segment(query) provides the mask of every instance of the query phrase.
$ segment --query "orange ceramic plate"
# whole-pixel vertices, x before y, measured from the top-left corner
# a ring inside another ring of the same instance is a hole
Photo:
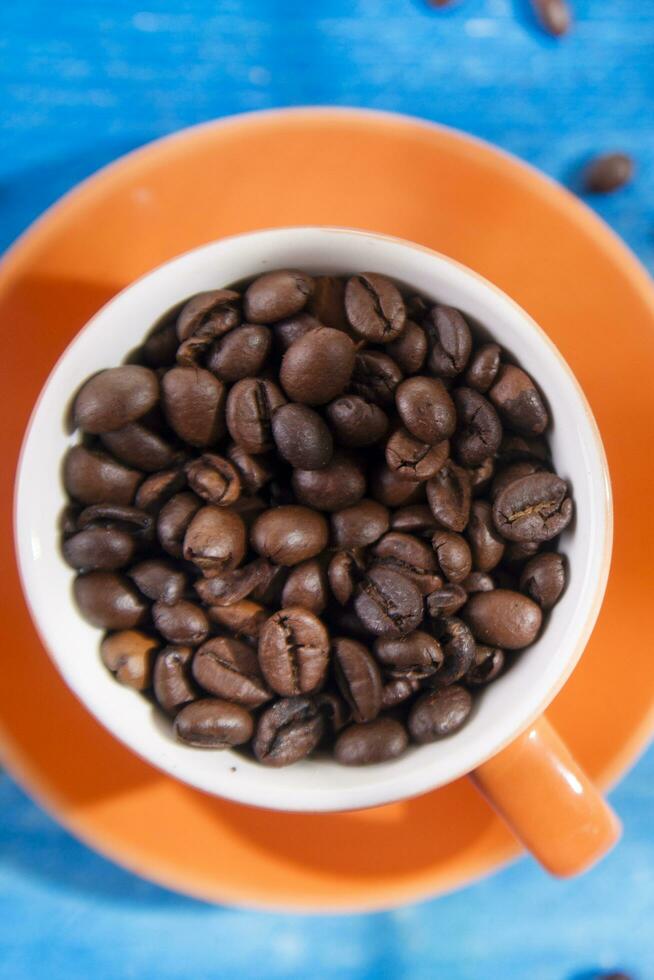
[[[29,412],[54,361],[73,335],[106,300],[136,277],[180,252],[218,237],[257,228],[297,224],[345,225],[389,233],[431,246],[473,267],[511,294],[546,329],[572,365],[588,395],[606,443],[615,494],[615,545],[613,569],[603,612],[582,663],[552,707],[551,718],[589,772],[603,785],[619,777],[643,746],[653,726],[654,674],[647,636],[654,525],[641,517],[643,496],[654,483],[649,427],[654,349],[654,294],[645,271],[610,231],[571,195],[514,159],[458,133],[396,116],[344,110],[300,110],[247,116],[196,128],[146,147],[96,175],[52,208],[11,250],[0,269],[0,321],[3,325],[2,457],[16,459]],[[80,838],[126,867],[177,890],[210,900],[264,907],[323,910],[375,909],[452,889],[494,869],[517,853],[517,846],[466,780],[412,801],[364,812],[338,815],[285,815],[236,806],[187,788],[142,762],[100,728],[66,688],[37,639],[22,599],[11,548],[11,481],[2,484],[3,677],[0,687],[0,730],[5,761],[27,790]],[[135,337],[148,325],[134,324]]]

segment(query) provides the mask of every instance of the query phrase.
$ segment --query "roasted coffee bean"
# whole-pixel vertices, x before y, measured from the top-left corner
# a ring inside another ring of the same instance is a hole
[[[264,512],[257,518],[250,532],[250,539],[253,549],[277,565],[293,566],[316,556],[327,546],[329,533],[327,522],[323,515],[306,507],[290,505],[274,508]]]
[[[372,544],[389,530],[389,510],[378,502],[368,499],[364,499],[351,506],[335,512],[331,516],[331,535],[333,543],[339,548],[346,549],[364,548]]]
[[[549,465],[550,456],[547,444],[543,438],[539,437],[530,438],[513,433],[504,433],[498,454],[498,460],[501,465],[528,460],[541,462],[545,465]]]
[[[563,556],[552,552],[547,552],[531,558],[523,568],[520,578],[520,589],[534,600],[544,610],[550,610],[559,599],[566,585],[566,568]]]
[[[384,717],[362,724],[355,724],[343,729],[335,744],[334,753],[336,759],[341,765],[355,766],[375,764],[392,760],[403,754],[408,744],[408,737],[406,731],[400,722],[390,717]]]
[[[226,406],[226,421],[231,438],[248,453],[257,454],[265,452],[273,448],[272,427],[272,418],[276,410],[286,403],[280,388],[270,380],[258,378],[247,378],[239,381],[229,390]]]
[[[248,742],[254,732],[254,722],[249,712],[240,705],[217,699],[208,698],[196,701],[181,708],[174,721],[174,728],[177,738],[184,743],[195,747],[211,749],[227,749]]]
[[[532,0],[532,4],[538,20],[544,29],[552,35],[557,37],[567,33],[571,24],[571,12],[567,0]]]
[[[130,364],[112,368],[102,371],[90,378],[78,392],[73,407],[74,424],[88,433],[103,434],[118,430],[139,419],[154,407],[159,397],[159,384],[156,374],[148,368]]]
[[[202,447],[213,445],[225,432],[225,408],[226,390],[224,384],[210,372],[197,367],[183,367],[177,366],[166,372],[161,381],[162,397],[162,406],[166,420],[178,437],[193,446]]]
[[[467,672],[474,662],[476,646],[472,632],[462,620],[452,616],[444,616],[434,623],[434,632],[440,643],[444,654],[444,665],[439,671],[436,679],[439,686],[449,685],[463,677]],[[488,595],[488,593],[481,593],[477,595]]]
[[[333,276],[319,276],[314,279],[314,289],[307,305],[307,310],[323,324],[329,327],[350,332],[351,328],[345,313],[345,279]]]
[[[291,346],[293,342],[303,336],[310,331],[329,325],[323,323],[308,313],[302,313],[292,317],[278,322],[273,325],[273,332],[277,348],[283,353]]]
[[[454,452],[461,463],[470,467],[477,466],[496,453],[499,448],[502,436],[502,427],[495,408],[483,395],[471,388],[460,387],[455,390],[454,397],[458,422],[456,434],[453,438]]]
[[[341,451],[336,451],[329,463],[320,470],[312,470],[297,468],[293,471],[292,487],[298,501],[302,504],[323,511],[338,511],[356,504],[365,495],[366,481],[362,468],[355,458]]]
[[[64,507],[60,514],[58,525],[63,541],[72,534],[76,533],[78,529],[77,521],[80,510],[80,506],[75,503],[70,503]]]
[[[492,482],[490,495],[492,500],[496,498],[500,492],[512,483],[521,478],[539,472],[543,471],[544,467],[542,463],[531,460],[523,460],[505,465],[498,471]]]
[[[280,382],[289,399],[309,405],[323,405],[338,397],[349,384],[355,361],[356,347],[350,337],[341,331],[326,327],[320,327],[295,340],[284,355],[279,374]]]
[[[386,349],[389,354],[405,374],[417,374],[423,367],[427,354],[428,345],[426,333],[417,323],[407,319],[404,329],[398,338],[390,343]]]
[[[466,534],[470,547],[475,570],[482,572],[488,572],[495,568],[502,559],[505,549],[505,540],[498,534],[493,521],[492,508],[486,500],[475,500],[472,504]]]
[[[251,640],[257,640],[262,628],[268,617],[268,611],[257,602],[245,599],[227,606],[211,606],[208,610],[209,619],[237,637],[244,637]]]
[[[467,468],[470,477],[472,493],[475,498],[485,493],[492,480],[495,470],[495,459],[489,456],[476,466]]]
[[[427,543],[414,536],[397,532],[388,532],[371,548],[375,558],[375,564],[394,569],[409,578],[415,585],[421,595],[428,595],[443,584],[442,579],[438,573],[434,552]]]
[[[331,691],[323,691],[314,696],[314,701],[317,707],[326,720],[328,730],[333,734],[337,733],[350,721],[351,713],[349,708],[343,699]]]
[[[464,590],[469,594],[477,592],[485,592],[492,591],[495,587],[495,583],[493,579],[488,573],[476,571],[472,571],[461,584]]]
[[[469,326],[460,312],[448,306],[436,305],[429,312],[423,322],[427,335],[429,347],[428,366],[431,372],[438,377],[453,378],[465,370],[472,348],[472,340]]]
[[[402,476],[421,481],[430,479],[441,469],[449,455],[449,442],[445,440],[433,446],[418,440],[403,426],[393,432],[386,444],[385,456],[388,467]]]
[[[239,475],[233,464],[224,457],[214,453],[205,453],[187,464],[185,468],[186,476],[190,489],[207,502],[221,507],[230,506],[238,500],[241,494],[241,484]]]
[[[504,552],[502,563],[502,574],[516,576],[518,576],[526,561],[527,561],[539,552],[541,545],[539,541],[526,541],[522,542],[507,542]]]
[[[158,656],[154,665],[153,678],[153,688],[156,701],[167,713],[172,715],[183,705],[194,700],[197,696],[196,688],[191,677],[190,670],[193,653],[191,647],[181,647],[167,646]]]
[[[77,517],[77,528],[81,530],[99,527],[126,531],[140,541],[149,541],[153,537],[154,523],[152,516],[136,507],[104,503],[90,505],[82,510]]]
[[[187,576],[182,569],[173,563],[164,559],[154,558],[145,560],[135,565],[129,570],[128,575],[136,585],[140,592],[154,602],[160,601],[167,604],[175,603],[183,597],[187,589],[188,581]]]
[[[420,684],[419,682],[409,677],[401,676],[403,677],[393,677],[384,684],[382,690],[382,710],[391,710],[407,700],[415,694],[419,688]]]
[[[186,560],[192,562],[207,576],[237,567],[245,556],[247,541],[245,524],[240,516],[229,508],[206,506],[197,511],[189,523],[184,536],[183,555]]]
[[[282,593],[281,599],[282,607],[299,606],[317,615],[321,614],[326,607],[329,597],[329,591],[326,571],[323,564],[315,559],[310,559],[294,567],[287,577]]]
[[[362,349],[357,352],[350,384],[350,392],[368,402],[385,407],[392,407],[395,396],[395,392],[403,377],[402,371],[394,360],[386,354],[375,350]]]
[[[391,508],[418,503],[425,499],[425,482],[413,480],[403,476],[396,471],[391,471],[386,464],[379,464],[372,471],[369,482],[372,496],[385,506]]]
[[[151,331],[140,348],[140,359],[143,363],[152,368],[168,367],[174,363],[178,345],[178,341],[175,321],[165,322]]]
[[[625,153],[615,152],[600,155],[591,160],[584,170],[584,188],[591,193],[608,193],[622,187],[631,181],[635,169],[633,158]]]
[[[444,656],[441,646],[437,639],[429,633],[418,630],[399,638],[382,637],[375,640],[373,653],[391,677],[406,677],[419,681],[436,674],[443,664]]]
[[[419,744],[426,744],[450,735],[459,730],[467,720],[472,708],[472,699],[470,693],[461,685],[453,685],[423,694],[413,705],[409,714],[408,727],[412,739]]]
[[[264,578],[252,591],[249,598],[267,607],[273,608],[278,608],[283,605],[281,598],[284,586],[289,574],[288,567],[276,565],[272,563],[266,563],[269,570]]]
[[[106,433],[102,437],[102,442],[109,452],[126,464],[146,472],[155,472],[175,466],[179,461],[179,455],[173,448],[162,436],[138,423],[131,423],[123,428]]]
[[[314,410],[303,404],[290,403],[281,407],[275,412],[272,422],[272,432],[276,448],[280,456],[293,466],[308,470],[318,470],[330,463],[333,453],[333,441],[331,433],[322,417]]]
[[[195,646],[203,642],[209,632],[209,622],[203,609],[194,603],[181,599],[174,603],[156,602],[152,609],[153,622],[157,630],[169,643],[186,646]]]
[[[68,451],[64,460],[63,473],[63,480],[66,491],[71,497],[85,504],[91,504],[107,502],[123,505],[131,505],[139,485],[143,479],[143,474],[118,462],[109,455],[99,450],[91,450],[84,446],[78,444]]]
[[[354,594],[354,590],[364,571],[363,561],[357,552],[345,551],[336,551],[330,560],[328,568],[328,580],[331,591],[337,602],[344,606],[348,603]]]
[[[349,278],[345,290],[345,308],[348,320],[355,332],[369,342],[376,343],[388,343],[396,339],[403,331],[406,319],[406,311],[401,294],[392,281],[382,275],[374,273],[365,273]]]
[[[192,674],[201,688],[218,697],[252,708],[257,708],[272,698],[272,693],[267,686],[262,675],[256,651],[247,644],[235,639],[226,637],[213,637],[201,645],[195,653],[192,663]]]
[[[207,366],[210,372],[223,382],[231,383],[247,377],[256,377],[264,367],[272,346],[272,334],[268,328],[258,325],[244,324],[234,329],[213,343],[207,361]]]
[[[321,687],[325,679],[329,660],[329,636],[323,623],[311,612],[301,607],[289,607],[280,610],[267,620],[260,632],[258,649],[261,668],[270,687],[280,695],[291,696],[310,693]]]
[[[357,641],[343,636],[333,640],[332,649],[336,679],[340,690],[351,710],[354,721],[359,722],[371,721],[380,713],[382,697],[382,684],[380,671],[373,657],[365,646]]]
[[[359,618],[368,631],[375,635],[401,636],[411,632],[418,626],[423,617],[423,607],[422,598],[415,584],[407,577],[392,568],[375,565],[369,570],[358,586],[354,600],[354,608]]]
[[[175,558],[182,558],[184,536],[193,517],[202,506],[202,502],[194,493],[184,492],[175,495],[162,507],[157,519],[157,534],[161,545],[165,551]]]
[[[120,683],[140,691],[151,687],[153,665],[158,649],[157,641],[150,636],[139,631],[130,629],[109,634],[101,643],[101,656],[104,664],[115,676]]]
[[[462,612],[463,618],[470,628],[475,638],[479,643],[511,650],[517,650],[529,645],[536,639],[542,623],[542,613],[540,607],[531,599],[517,592],[499,588],[489,592],[480,592],[472,595]]]
[[[549,540],[561,533],[571,520],[573,508],[566,481],[552,473],[543,472],[524,477],[511,483],[495,497],[492,511],[494,523],[500,534],[506,539],[517,542],[532,541],[540,542]]]
[[[502,365],[489,392],[489,397],[504,423],[519,434],[529,437],[537,436],[544,432],[549,422],[549,416],[543,400],[532,379],[525,371],[513,365]]]
[[[398,412],[405,426],[415,438],[425,443],[433,445],[449,438],[454,432],[456,425],[455,405],[440,379],[421,376],[414,376],[403,381],[396,390],[395,399]]]
[[[313,289],[313,279],[305,273],[295,270],[279,270],[263,274],[252,282],[245,292],[243,300],[244,315],[247,321],[256,324],[272,323],[300,312],[304,308]]]
[[[327,407],[327,416],[334,433],[335,440],[344,446],[354,448],[369,446],[381,440],[388,430],[388,419],[386,415],[378,405],[368,402],[356,395],[345,395],[330,403]]]
[[[64,558],[71,567],[81,571],[104,570],[113,571],[124,567],[131,562],[136,551],[135,537],[126,531],[104,527],[91,527],[73,534],[64,541],[62,547]]]
[[[177,320],[177,335],[180,343],[195,340],[200,347],[203,342],[204,350],[214,338],[228,332],[240,323],[240,293],[227,289],[218,289],[199,293],[189,299],[180,310]]]
[[[460,584],[470,573],[472,566],[472,557],[470,547],[464,538],[457,533],[439,529],[432,537],[432,547],[436,556],[436,568],[439,574],[450,583]]]
[[[186,476],[183,469],[173,469],[155,473],[145,479],[137,491],[135,499],[135,507],[153,513],[158,512],[167,500],[184,488],[186,484]]]
[[[264,487],[272,478],[272,467],[269,460],[265,456],[259,455],[252,455],[236,443],[230,443],[227,447],[227,456],[238,472],[244,491],[249,494],[255,494]]]
[[[263,559],[257,559],[242,567],[224,571],[214,575],[210,578],[199,579],[194,584],[195,589],[203,603],[209,605],[229,606],[241,601],[251,595],[257,587],[266,587],[272,581],[275,567]]]
[[[455,584],[447,584],[428,595],[426,601],[429,614],[433,619],[444,616],[447,617],[454,616],[465,604],[468,597],[466,589],[463,585]]]
[[[323,736],[324,728],[324,718],[314,700],[306,697],[297,697],[278,700],[263,712],[259,719],[253,745],[254,753],[258,761],[267,766],[280,767],[296,763],[310,754],[317,746]]]
[[[497,678],[503,669],[505,661],[504,652],[499,648],[479,645],[476,649],[474,662],[467,672],[464,679],[467,685],[475,687],[487,685]]]
[[[450,460],[442,468],[435,477],[429,480],[426,487],[428,503],[435,518],[444,528],[458,532],[463,531],[467,524],[469,518],[471,502],[471,490],[470,477],[467,471]]]
[[[149,605],[127,578],[114,572],[102,571],[93,571],[76,577],[73,590],[76,603],[83,617],[94,626],[109,630],[120,630],[129,629],[143,624],[147,616]]]
[[[411,534],[429,534],[435,530],[437,525],[430,508],[425,504],[412,504],[398,508],[391,512],[391,530]]]
[[[471,356],[465,378],[466,382],[469,387],[483,393],[487,392],[493,383],[500,367],[501,348],[496,343],[488,343],[478,348]]]

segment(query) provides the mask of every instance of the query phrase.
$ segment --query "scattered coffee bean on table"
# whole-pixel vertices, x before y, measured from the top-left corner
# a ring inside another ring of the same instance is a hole
[[[532,0],[532,4],[537,17],[543,28],[549,33],[557,37],[566,34],[570,29],[572,17],[570,8],[566,0]]]
[[[100,658],[117,681],[155,700],[182,744],[208,750],[235,749],[267,766],[280,767],[329,751],[344,766],[393,761],[409,747],[450,737],[466,724],[482,691],[537,639],[566,586],[567,564],[555,543],[574,513],[570,485],[554,471],[546,440],[551,412],[535,380],[496,343],[480,337],[461,311],[420,297],[376,271],[317,277],[298,270],[277,270],[242,285],[200,293],[158,322],[128,363],[98,372],[78,388],[71,411],[82,438],[65,456],[62,479],[70,501],[60,522],[63,558],[75,570],[74,597],[85,620],[105,631]]]
[[[635,167],[633,158],[625,153],[615,152],[600,155],[591,160],[586,166],[583,175],[583,182],[586,190],[592,193],[610,193],[624,186],[630,182],[633,176]]]

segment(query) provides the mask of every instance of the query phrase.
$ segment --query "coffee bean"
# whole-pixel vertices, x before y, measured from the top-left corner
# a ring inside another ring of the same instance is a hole
[[[546,428],[549,422],[549,416],[543,400],[532,379],[525,371],[513,365],[502,365],[489,392],[489,397],[505,424],[520,434],[529,437],[540,435]]]
[[[92,625],[109,630],[121,630],[128,629],[144,624],[149,606],[129,580],[115,572],[103,571],[92,571],[76,577],[73,589],[76,603],[83,617]]]
[[[402,476],[417,480],[427,480],[434,476],[443,466],[449,455],[449,442],[445,440],[433,446],[418,440],[405,428],[401,427],[393,432],[386,444],[385,456],[388,467]]]
[[[326,675],[329,656],[329,636],[323,623],[312,613],[301,607],[290,607],[280,610],[267,620],[259,635],[259,661],[264,675],[271,688],[283,697],[310,693],[321,687]]]
[[[499,648],[487,646],[477,646],[473,665],[468,670],[464,679],[467,685],[475,687],[487,685],[497,678],[503,669],[505,661],[504,652]]]
[[[137,488],[143,479],[143,474],[120,463],[104,452],[89,449],[80,444],[69,449],[64,460],[63,473],[64,488],[69,495],[82,503],[89,504],[108,502],[125,505],[132,504]]]
[[[263,326],[244,324],[234,329],[214,342],[207,360],[207,366],[210,372],[223,382],[230,383],[249,377],[256,377],[262,371],[272,347],[272,335],[269,329]]]
[[[439,642],[431,634],[418,630],[400,638],[384,637],[376,639],[374,643],[374,652],[377,659],[392,677],[406,677],[419,681],[436,674],[443,665],[444,655]]]
[[[305,306],[313,288],[312,278],[305,273],[295,270],[280,270],[263,274],[252,282],[244,294],[243,305],[245,317],[249,322],[256,324],[268,324],[299,313]]]
[[[227,606],[212,605],[208,610],[209,619],[238,638],[242,636],[251,640],[257,640],[265,622],[268,616],[268,611],[257,602],[248,599],[244,599]]]
[[[561,533],[571,520],[573,508],[566,481],[552,473],[542,472],[523,477],[513,482],[498,494],[494,501],[492,513],[496,528],[505,539],[518,542],[529,541],[541,542],[551,539]]]
[[[148,472],[155,472],[173,467],[179,460],[179,455],[173,448],[162,436],[138,423],[131,423],[122,428],[102,435],[102,443],[111,453],[127,465]]]
[[[181,599],[176,602],[169,604],[159,601],[155,603],[152,609],[153,621],[156,629],[169,643],[186,646],[195,646],[203,642],[209,632],[209,624],[204,610],[199,606],[186,600]]]
[[[159,385],[156,374],[148,368],[138,365],[124,365],[99,372],[86,382],[76,396],[73,408],[74,424],[88,433],[99,434],[108,433],[120,429],[142,417],[154,407],[159,397]]]
[[[389,469],[387,465],[382,463],[373,468],[369,478],[370,489],[372,497],[389,508],[394,508],[404,505],[409,505],[423,501],[425,497],[425,482],[408,479],[397,472]]]
[[[317,615],[321,614],[327,605],[329,594],[327,575],[323,564],[315,559],[309,559],[294,567],[289,574],[282,591],[281,602],[283,607],[298,606],[308,610]]]
[[[498,463],[504,465],[515,462],[528,460],[541,462],[547,466],[550,461],[549,449],[544,439],[540,437],[531,438],[513,433],[504,433],[498,454]]]
[[[341,451],[336,451],[329,463],[320,470],[312,470],[297,468],[293,471],[292,487],[297,499],[301,504],[323,511],[338,511],[356,504],[365,495],[366,481],[361,467],[354,458]]]
[[[421,595],[427,595],[444,584],[438,572],[434,553],[427,543],[411,535],[395,532],[388,532],[372,548],[376,565],[394,569],[412,581]]]
[[[322,321],[313,316],[303,312],[292,317],[279,321],[272,326],[276,346],[283,353],[290,347],[293,342],[303,336],[310,331],[325,326],[332,326]]]
[[[328,578],[330,589],[337,602],[344,606],[350,601],[357,583],[363,574],[364,566],[362,559],[356,551],[336,551],[330,560],[328,568]]]
[[[469,594],[476,592],[485,592],[492,591],[495,587],[495,583],[492,577],[487,572],[473,571],[467,577],[461,584],[463,588]]]
[[[441,576],[449,582],[457,584],[462,582],[470,573],[472,566],[472,555],[467,542],[462,536],[454,532],[439,530],[432,536],[432,547],[436,556],[436,569]]]
[[[449,460],[436,475],[428,481],[426,488],[429,505],[435,518],[444,528],[458,532],[463,531],[467,524],[469,518],[471,502],[471,490],[470,477],[466,470]]]
[[[376,565],[371,568],[358,586],[354,601],[354,608],[362,623],[369,632],[376,635],[401,636],[411,632],[419,625],[423,616],[423,607],[421,595],[416,586],[409,578],[393,569]]]
[[[135,499],[135,507],[154,513],[158,512],[164,504],[174,495],[182,490],[186,484],[186,476],[183,470],[179,468],[166,470],[155,473],[145,479],[137,491]]]
[[[452,399],[439,379],[420,376],[414,376],[403,381],[398,387],[395,394],[396,406],[404,425],[415,438],[423,442],[433,445],[449,438],[454,432],[456,425],[456,412]]]
[[[308,311],[324,325],[332,328],[350,332],[351,328],[345,313],[345,279],[333,276],[319,276],[314,279],[314,290],[307,304]]]
[[[153,665],[158,648],[156,640],[142,632],[130,629],[109,634],[101,643],[101,656],[104,664],[115,676],[120,683],[140,691],[145,690],[151,686]]]
[[[91,505],[83,509],[77,516],[77,528],[81,530],[100,527],[107,529],[113,529],[127,532],[140,542],[147,542],[152,539],[154,530],[154,521],[151,515],[135,507],[105,503]]]
[[[352,340],[343,332],[325,326],[309,332],[292,343],[284,355],[279,374],[281,384],[290,400],[310,405],[323,405],[338,397],[348,385],[354,366],[356,349]]]
[[[431,372],[438,377],[452,378],[463,372],[466,368],[472,347],[472,340],[469,326],[460,312],[448,306],[436,305],[428,313],[423,323],[427,335],[429,347],[428,366]]]
[[[187,576],[180,568],[171,562],[157,558],[144,560],[131,568],[128,574],[141,593],[154,602],[160,601],[167,604],[175,603],[183,597],[187,588]]]
[[[192,674],[199,686],[211,694],[228,701],[235,702],[249,708],[257,708],[271,699],[272,695],[263,678],[256,652],[248,645],[236,639],[225,637],[213,637],[201,645],[195,653],[192,663]]]
[[[276,410],[286,403],[280,388],[270,380],[257,378],[247,378],[239,381],[229,390],[226,406],[226,421],[231,438],[246,451],[255,455],[272,449],[274,444],[272,436],[272,418]]]
[[[324,718],[314,700],[304,697],[297,697],[278,700],[263,712],[259,719],[256,734],[253,743],[253,750],[258,761],[267,766],[280,767],[296,763],[310,754],[317,746],[324,732]]]
[[[395,509],[391,515],[391,530],[411,534],[428,534],[436,530],[436,522],[430,509],[426,504],[411,504]]]
[[[470,359],[465,379],[468,386],[482,393],[486,393],[495,380],[500,366],[501,348],[496,343],[489,343],[480,347],[475,351]]]
[[[557,37],[567,33],[570,27],[571,21],[571,15],[570,8],[566,0],[532,0],[532,4],[537,17],[543,28],[549,33]]]
[[[389,510],[378,502],[368,499],[364,499],[351,506],[335,512],[331,516],[331,534],[334,544],[339,548],[346,549],[363,548],[372,544],[389,530]]]
[[[425,332],[420,326],[411,320],[407,320],[404,329],[398,338],[390,343],[386,349],[389,354],[405,374],[417,374],[423,366],[427,355],[428,344]]]
[[[339,732],[348,722],[352,716],[349,708],[343,699],[336,694],[330,691],[323,691],[314,696],[314,703],[327,722],[327,726],[332,734]]]
[[[394,360],[386,354],[379,351],[363,349],[357,352],[350,384],[350,390],[352,394],[379,406],[389,407],[393,405],[396,390],[403,378],[402,371]]]
[[[131,562],[136,550],[136,543],[133,535],[125,531],[101,527],[91,527],[70,536],[63,544],[62,549],[65,560],[71,567],[81,571],[104,570],[112,571],[122,568]]]
[[[343,730],[335,743],[334,754],[337,761],[343,765],[354,766],[376,764],[397,758],[407,749],[408,737],[406,731],[400,722],[387,716],[362,724],[354,724]]]
[[[559,599],[566,585],[566,568],[563,556],[552,552],[547,552],[531,558],[523,568],[520,578],[520,589],[536,602],[544,610],[550,610]]]
[[[391,710],[404,702],[414,695],[419,688],[419,682],[409,677],[394,677],[386,682],[382,689],[382,710]]]
[[[273,416],[272,431],[277,451],[292,466],[308,470],[318,470],[330,463],[333,453],[333,441],[332,436],[325,422],[317,412],[305,405],[299,404],[287,404],[278,409]]]
[[[227,749],[247,742],[253,734],[254,724],[252,717],[246,709],[239,705],[218,699],[206,699],[196,701],[181,708],[174,721],[174,728],[177,738],[184,743],[195,747],[211,749]]]
[[[396,286],[385,276],[375,273],[365,273],[349,278],[345,290],[345,309],[348,320],[355,332],[369,342],[376,343],[388,343],[396,339],[403,331],[406,319],[406,311],[402,297]]]
[[[255,494],[267,484],[272,477],[272,468],[268,459],[261,455],[252,455],[236,443],[230,443],[227,447],[227,456],[238,472],[244,491],[249,494]]]
[[[543,621],[540,607],[531,599],[516,592],[504,589],[496,589],[491,592],[480,592],[471,596],[462,613],[463,618],[470,628],[479,643],[511,650],[521,649],[535,641]]]
[[[543,464],[533,460],[524,460],[510,463],[499,469],[492,483],[490,496],[493,501],[500,492],[512,483],[521,478],[544,470]]]
[[[341,445],[354,448],[372,445],[382,439],[388,430],[388,418],[379,406],[354,395],[345,395],[330,403],[327,407],[327,415],[336,439]]]
[[[409,714],[408,727],[412,739],[419,744],[426,744],[453,734],[461,728],[466,721],[472,709],[472,699],[470,694],[465,688],[458,685],[453,685],[424,694],[414,703]]]
[[[351,709],[353,718],[357,722],[371,721],[378,715],[381,708],[382,686],[380,671],[374,659],[365,646],[357,641],[344,637],[334,639],[332,647],[335,672],[340,691]]]
[[[234,465],[225,458],[214,453],[204,453],[186,465],[185,470],[189,487],[200,497],[212,504],[222,507],[233,505],[239,498],[241,493],[241,484],[239,475]]]
[[[472,503],[469,520],[466,530],[466,535],[471,549],[474,566],[477,571],[488,572],[495,568],[502,559],[505,549],[505,540],[498,534],[493,521],[492,508],[486,500],[476,500]]]
[[[181,558],[185,533],[193,517],[202,506],[202,501],[192,493],[186,492],[174,495],[162,508],[157,518],[157,534],[162,548],[175,558]]]
[[[160,653],[155,662],[153,676],[153,688],[156,701],[167,713],[172,715],[183,705],[194,700],[197,695],[196,689],[190,674],[191,663],[193,652],[190,647],[176,647],[168,646]]]
[[[201,600],[208,605],[230,606],[250,596],[259,587],[267,587],[273,579],[275,567],[263,559],[257,559],[242,567],[213,574],[210,578],[199,579],[194,583],[194,587]]]
[[[502,434],[502,427],[498,416],[493,406],[483,395],[471,388],[462,387],[455,390],[454,397],[458,422],[457,430],[453,440],[453,448],[458,459],[466,466],[477,466],[496,453],[500,445]]]
[[[316,556],[328,545],[328,525],[323,515],[306,507],[290,505],[271,509],[261,514],[256,520],[250,532],[250,539],[253,549],[277,565],[293,566]]]
[[[480,496],[486,492],[492,480],[495,470],[495,461],[493,457],[488,457],[476,466],[470,467],[466,467],[470,477],[472,493],[474,497]]]
[[[635,169],[633,158],[625,153],[615,152],[600,155],[591,160],[584,170],[584,185],[586,190],[592,193],[608,193],[620,188],[631,181]]]
[[[240,516],[229,508],[206,506],[197,511],[189,523],[184,537],[183,554],[185,560],[193,562],[209,578],[211,574],[235,568],[240,564],[245,555],[247,544],[245,524]]]
[[[226,390],[224,384],[211,373],[198,367],[181,367],[177,366],[166,372],[163,376],[161,384],[163,412],[169,425],[180,439],[194,446],[203,447],[214,444],[225,432],[225,408]]]
[[[174,363],[178,344],[175,320],[171,320],[155,327],[148,335],[141,347],[139,360],[152,368],[168,367]]]
[[[429,594],[426,599],[429,615],[433,618],[454,616],[463,606],[466,602],[468,597],[466,589],[462,585],[456,584],[447,584]]]
[[[199,293],[189,299],[180,310],[177,320],[177,335],[180,343],[195,341],[197,353],[206,349],[215,337],[222,336],[240,323],[240,293],[227,289],[218,289]],[[192,352],[192,346],[188,346],[187,350]]]
[[[444,664],[438,673],[437,680],[439,686],[449,685],[463,677],[474,663],[476,645],[472,632],[462,620],[452,616],[442,616],[434,625],[434,632],[440,643],[444,654]],[[480,593],[477,595],[488,595],[488,593]]]

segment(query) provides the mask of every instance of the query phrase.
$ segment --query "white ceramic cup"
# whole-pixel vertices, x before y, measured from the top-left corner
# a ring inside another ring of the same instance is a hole
[[[569,367],[546,335],[522,309],[496,287],[455,261],[418,245],[376,234],[341,229],[304,227],[254,232],[210,243],[170,261],[129,286],[102,308],[78,334],[55,365],[35,407],[24,441],[17,479],[15,530],[21,577],[31,612],[44,643],[61,674],[80,700],[113,735],[155,766],[194,787],[236,801],[280,810],[333,811],[375,806],[437,788],[479,768],[489,757],[507,758],[502,752],[534,723],[560,689],[582,653],[597,616],[607,580],[612,536],[610,493],[605,456],[591,411]],[[77,437],[66,432],[64,416],[72,394],[89,374],[119,363],[164,312],[192,294],[281,267],[336,274],[368,270],[387,274],[433,300],[454,306],[505,349],[537,380],[552,410],[553,424],[548,434],[557,472],[570,481],[575,501],[575,519],[559,543],[569,562],[569,581],[565,594],[550,616],[540,638],[520,656],[510,670],[477,698],[471,718],[456,736],[410,750],[399,760],[363,768],[344,768],[327,759],[308,760],[284,769],[267,769],[234,752],[202,751],[175,742],[171,728],[139,694],[118,684],[102,664],[98,652],[100,633],[81,618],[72,601],[73,572],[62,560],[58,538],[58,517],[66,501],[61,479],[61,458]],[[515,817],[513,804],[497,803],[522,838],[536,850],[524,821]],[[558,867],[549,859],[551,868],[564,874],[579,867]],[[593,792],[585,782],[579,799]],[[495,789],[479,780],[489,796]],[[516,787],[524,778],[515,770]]]

